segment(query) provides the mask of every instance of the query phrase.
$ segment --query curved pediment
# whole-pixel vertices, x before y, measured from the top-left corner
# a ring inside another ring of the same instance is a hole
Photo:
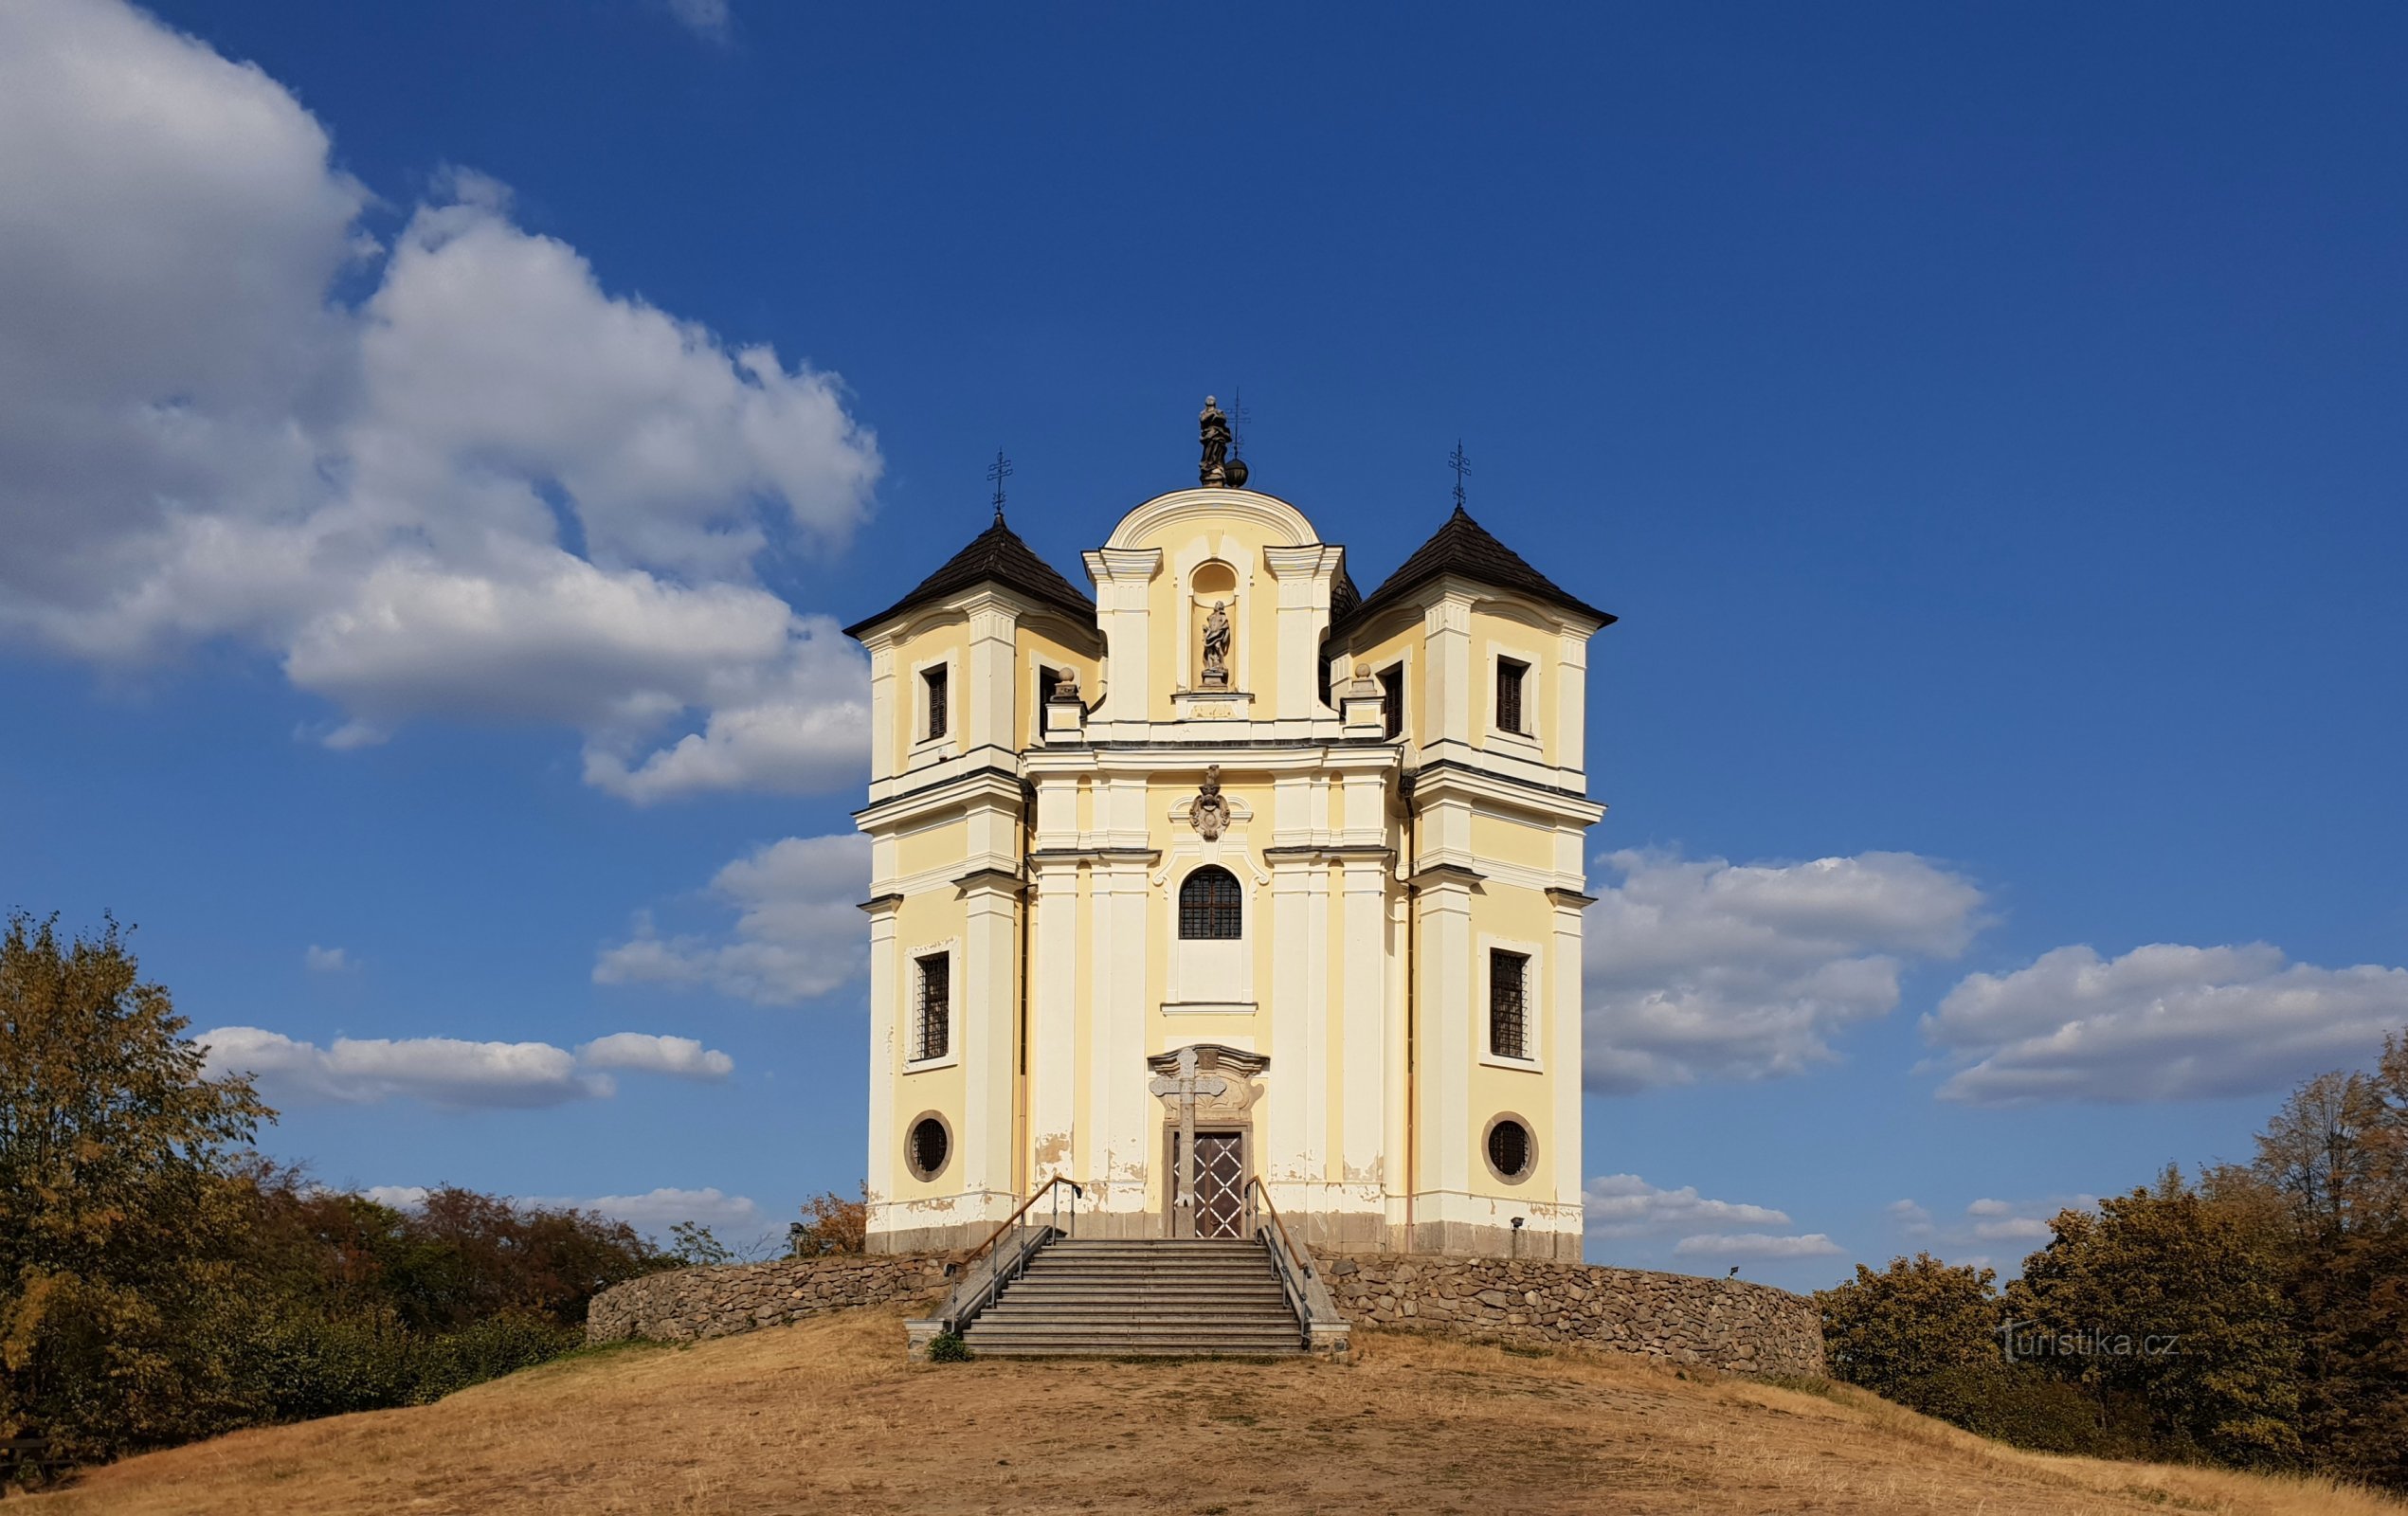
[[[1268,548],[1311,546],[1319,540],[1313,525],[1295,507],[1275,496],[1241,489],[1197,487],[1161,495],[1135,507],[1121,519],[1105,545],[1106,550],[1161,546],[1165,539],[1194,528],[1235,529]]]

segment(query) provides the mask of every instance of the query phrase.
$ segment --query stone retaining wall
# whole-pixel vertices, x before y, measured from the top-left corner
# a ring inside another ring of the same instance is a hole
[[[1567,1263],[1390,1254],[1324,1257],[1320,1271],[1339,1308],[1353,1323],[1416,1328],[1457,1336],[1524,1344],[1584,1343],[1666,1361],[1750,1376],[1822,1376],[1826,1370],[1819,1314],[1813,1301],[1765,1285]]]
[[[949,1288],[945,1255],[880,1254],[779,1260],[757,1264],[690,1268],[646,1276],[606,1290],[591,1300],[587,1329],[588,1344],[628,1340],[684,1341],[723,1336],[848,1308],[934,1297]]]

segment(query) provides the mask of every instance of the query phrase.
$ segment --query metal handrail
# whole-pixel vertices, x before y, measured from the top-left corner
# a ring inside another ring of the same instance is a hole
[[[1267,1250],[1271,1254],[1283,1291],[1296,1316],[1300,1332],[1308,1330],[1311,1309],[1303,1283],[1312,1276],[1311,1266],[1295,1249],[1285,1228],[1283,1220],[1259,1176],[1249,1176],[1246,1193],[1249,1205],[1258,1194],[1272,1221],[1272,1240],[1267,1240]]]
[[[1072,1193],[1072,1220],[1075,1227],[1077,1201],[1083,1197],[1083,1187],[1059,1174],[1039,1187],[1011,1215],[952,1268],[967,1272],[984,1254],[987,1260],[987,1277],[967,1294],[956,1291],[958,1301],[943,1319],[943,1328],[950,1333],[990,1303],[1013,1275],[1017,1275],[1037,1247],[1062,1234],[1059,1212],[1061,1187],[1067,1187]],[[1025,1231],[1023,1219],[1039,1200],[1053,1197],[1053,1213],[1042,1237],[1033,1244],[1023,1240],[1019,1234]],[[1008,1233],[1015,1234],[1008,1259],[994,1245]]]

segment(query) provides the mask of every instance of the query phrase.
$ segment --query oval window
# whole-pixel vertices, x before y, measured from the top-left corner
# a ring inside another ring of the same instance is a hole
[[[914,1177],[924,1182],[934,1179],[944,1168],[950,1157],[951,1140],[950,1132],[942,1118],[932,1113],[919,1119],[911,1127],[906,1145],[907,1164]]]
[[[1520,1120],[1511,1117],[1500,1117],[1492,1123],[1486,1138],[1486,1157],[1495,1177],[1510,1182],[1518,1182],[1530,1174],[1534,1159],[1534,1144],[1529,1128]]]

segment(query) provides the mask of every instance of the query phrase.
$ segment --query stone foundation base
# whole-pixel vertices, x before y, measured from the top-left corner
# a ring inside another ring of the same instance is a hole
[[[855,1307],[939,1298],[950,1286],[947,1256],[917,1255],[891,1256],[842,1255],[743,1265],[690,1268],[648,1275],[607,1289],[592,1298],[586,1333],[591,1344],[634,1340],[679,1342],[728,1335]]]
[[[1355,1324],[1407,1327],[1475,1339],[1530,1344],[1578,1343],[1742,1375],[1820,1377],[1826,1372],[1820,1316],[1813,1301],[1766,1286],[1741,1281],[1544,1261],[1360,1254],[1324,1259],[1319,1272],[1340,1309]]]

